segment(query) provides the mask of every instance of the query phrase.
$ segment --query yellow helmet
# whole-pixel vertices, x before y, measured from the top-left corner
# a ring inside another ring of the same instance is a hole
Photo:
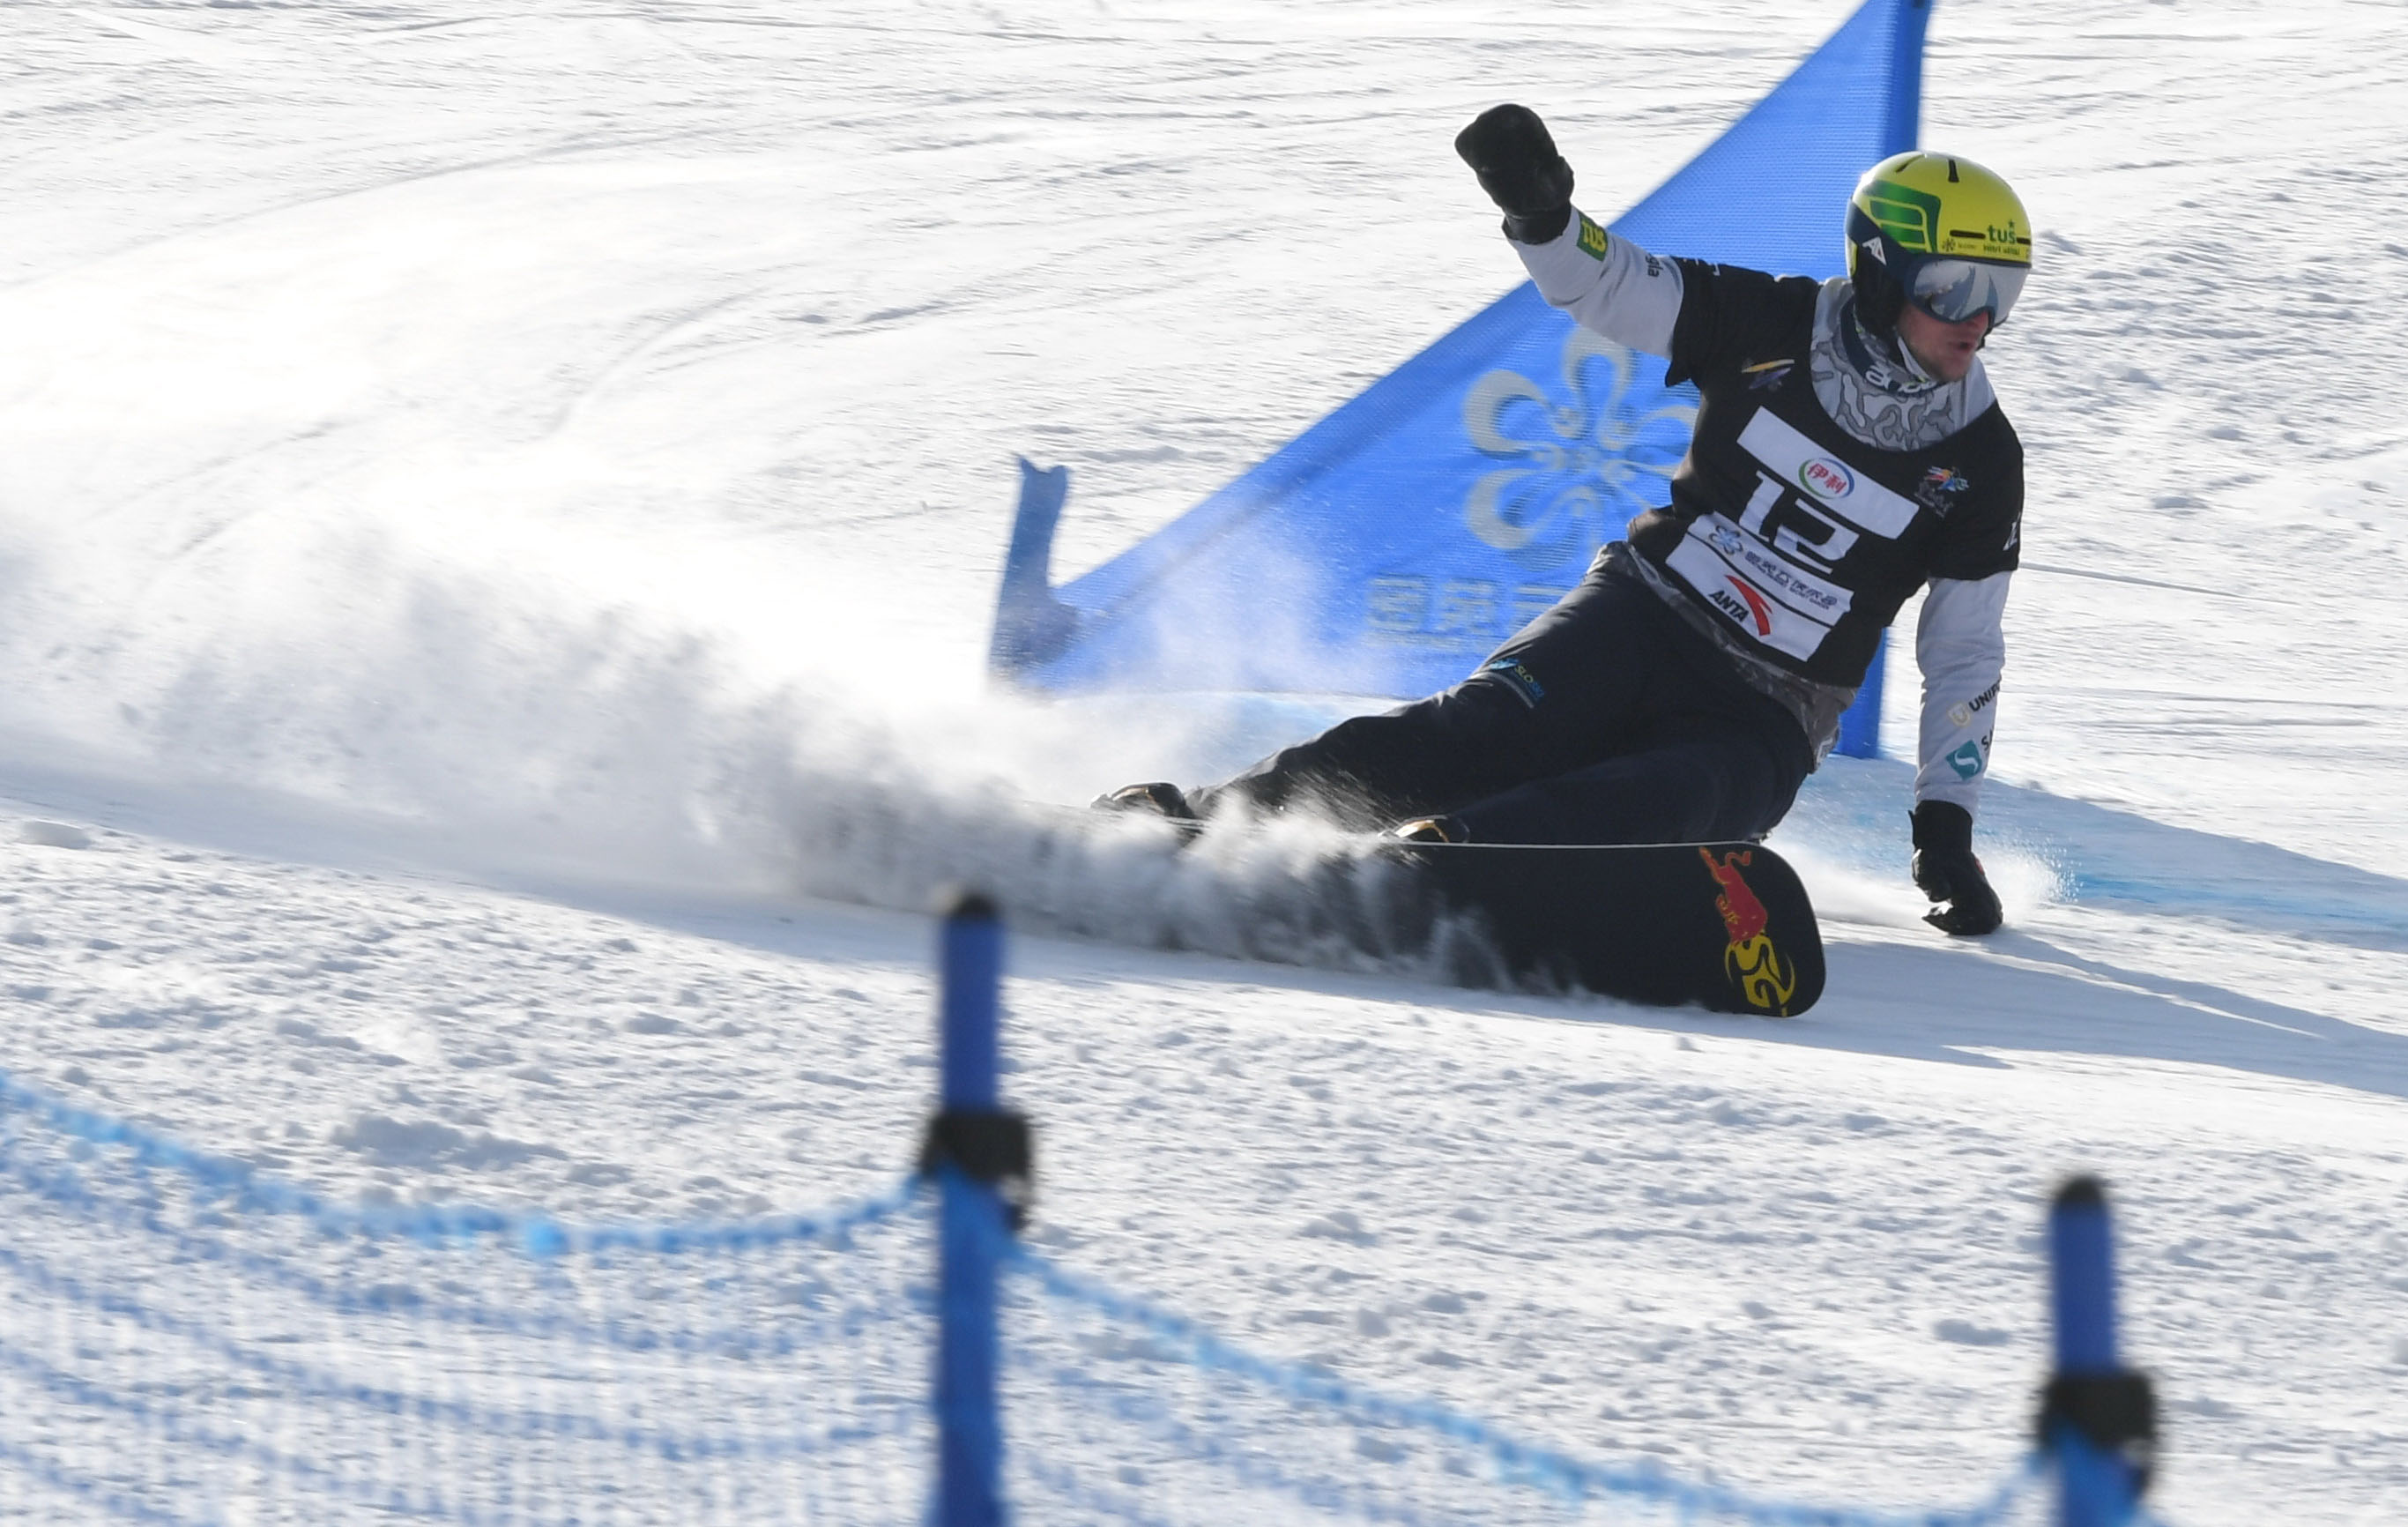
[[[2002,178],[1966,158],[1918,150],[1890,157],[1865,172],[1852,194],[1846,224],[1847,264],[1863,322],[1877,334],[1890,332],[1909,300],[1944,322],[1958,323],[1985,312],[1993,330],[2006,320],[2032,264],[2029,223],[2019,197]]]

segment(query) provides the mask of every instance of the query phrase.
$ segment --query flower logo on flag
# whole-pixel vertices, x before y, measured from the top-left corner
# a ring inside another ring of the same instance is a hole
[[[1664,484],[1685,452],[1697,410],[1639,373],[1640,358],[1627,348],[1586,330],[1574,329],[1559,357],[1565,402],[1527,376],[1503,368],[1484,374],[1466,393],[1463,417],[1468,437],[1480,453],[1511,463],[1478,479],[1465,501],[1465,523],[1475,538],[1537,571],[1584,559],[1634,513],[1661,502]]]

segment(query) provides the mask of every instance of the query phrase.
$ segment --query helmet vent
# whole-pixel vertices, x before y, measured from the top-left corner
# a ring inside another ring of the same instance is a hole
[[[1949,162],[1949,182],[1954,183],[1958,183],[1959,178],[1956,161],[1952,158]]]

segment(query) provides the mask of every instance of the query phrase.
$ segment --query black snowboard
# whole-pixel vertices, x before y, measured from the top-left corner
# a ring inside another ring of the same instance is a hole
[[[1694,1003],[1718,1012],[1789,1016],[1807,1011],[1821,996],[1826,972],[1818,927],[1805,889],[1787,862],[1758,843],[1607,846],[1399,844],[1380,853],[1407,858],[1423,887],[1422,907],[1399,909],[1408,924],[1420,925],[1432,903],[1469,924],[1510,978],[1518,983],[1572,985],[1612,998],[1662,1005]],[[1410,943],[1415,927],[1392,929]]]
[[[1758,1016],[1798,1016],[1820,999],[1826,973],[1818,926],[1806,892],[1790,865],[1761,844],[1740,843],[1626,846],[1432,844],[1359,839],[1284,887],[1252,887],[1248,915],[1257,929],[1280,928],[1294,937],[1247,940],[1250,954],[1313,962],[1310,948],[1331,940],[1380,958],[1419,965],[1432,975],[1465,986],[1573,987],[1632,1001]],[[1171,946],[1188,946],[1176,927],[1163,931]]]

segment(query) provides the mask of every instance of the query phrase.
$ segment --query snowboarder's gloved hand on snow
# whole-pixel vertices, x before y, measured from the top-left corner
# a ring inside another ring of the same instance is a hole
[[[1485,110],[1455,138],[1455,152],[1475,171],[1483,188],[1504,212],[1507,237],[1526,244],[1546,243],[1560,236],[1570,221],[1573,174],[1540,117],[1525,106],[1507,104]]]
[[[1912,814],[1914,854],[1910,872],[1916,885],[1935,902],[1945,903],[1926,915],[1926,921],[1952,935],[1984,935],[1998,929],[2002,920],[2002,907],[1971,847],[1972,817],[1964,808],[1943,800],[1919,802]]]

